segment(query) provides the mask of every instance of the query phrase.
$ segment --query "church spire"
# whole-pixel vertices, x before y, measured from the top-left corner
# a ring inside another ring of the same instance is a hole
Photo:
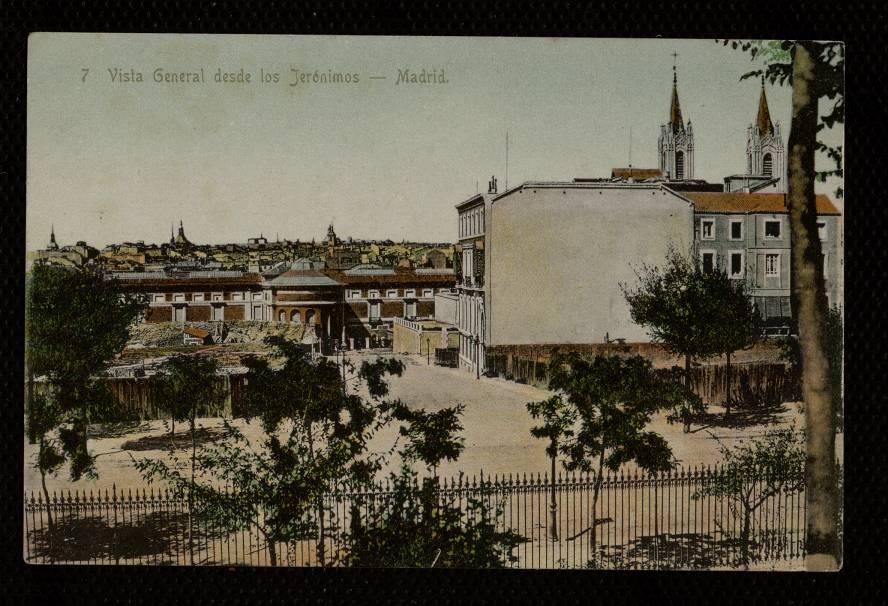
[[[58,248],[54,232],[54,224],[52,224],[51,227],[51,233],[50,240],[49,244],[47,248],[49,250],[57,250]]]
[[[765,91],[764,75],[762,76],[761,83],[761,91],[756,121],[756,125],[761,136],[774,135],[774,127],[771,120]]]
[[[682,117],[679,99],[677,89],[677,70],[675,60],[677,53],[673,53],[674,62],[673,65],[673,83],[670,110],[669,124],[673,133],[684,132],[684,124]]]

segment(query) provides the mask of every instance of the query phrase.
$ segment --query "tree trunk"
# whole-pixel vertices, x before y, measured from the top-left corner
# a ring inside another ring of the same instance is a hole
[[[53,534],[55,529],[50,504],[49,494],[46,483],[46,473],[42,466],[38,465],[41,476],[41,480],[42,490],[46,501],[47,509],[46,507],[48,528],[51,535]],[[44,447],[44,440],[41,438],[39,449],[40,448],[41,454]]]
[[[551,518],[550,537],[551,541],[558,541],[557,507],[556,492],[556,470],[557,456],[553,455],[551,458],[551,491],[550,514]],[[557,443],[553,440],[552,445],[554,450],[557,448]]]
[[[267,539],[267,548],[269,556],[269,559],[271,566],[276,567],[277,565],[276,541],[270,540]]]
[[[808,570],[836,570],[838,566],[838,488],[835,460],[835,419],[826,342],[827,303],[821,261],[821,247],[817,229],[814,184],[816,134],[818,121],[816,79],[817,44],[810,42],[799,42],[794,45],[793,60],[792,123],[789,141],[789,185],[788,202],[791,231],[792,288],[793,306],[798,326],[802,370],[801,377],[807,432],[806,494],[807,518],[806,547]]]
[[[751,515],[751,511],[746,503],[742,503],[743,511],[743,516],[741,528],[740,544],[741,550],[741,564],[744,570],[748,570],[749,558],[750,519]]]
[[[726,388],[725,386],[726,394],[726,401],[725,405],[726,409],[726,417],[730,415],[732,402],[731,375],[731,352],[726,352]]]
[[[691,355],[687,354],[685,357],[685,385],[688,391],[692,391],[691,372],[691,366],[692,362]],[[682,413],[683,433],[689,433],[690,428],[689,412],[685,406]]]

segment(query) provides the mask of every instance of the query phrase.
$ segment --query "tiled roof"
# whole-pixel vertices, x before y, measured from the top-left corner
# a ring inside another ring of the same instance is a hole
[[[779,193],[710,192],[697,192],[689,191],[682,194],[693,202],[696,210],[702,212],[725,213],[788,213],[785,204],[785,194]],[[817,213],[821,215],[837,215],[841,214],[827,195],[819,194],[816,197],[816,205]]]
[[[340,286],[341,283],[318,271],[310,270],[290,270],[281,274],[268,282],[272,287],[293,286]]]
[[[211,334],[206,330],[194,327],[186,327],[183,332],[188,335],[194,337],[204,339],[208,337]]]
[[[382,274],[360,274],[354,275],[336,271],[327,271],[332,276],[338,281],[347,285],[360,284],[450,284],[455,283],[455,277],[453,273],[421,273],[414,270],[400,270],[392,273]]]

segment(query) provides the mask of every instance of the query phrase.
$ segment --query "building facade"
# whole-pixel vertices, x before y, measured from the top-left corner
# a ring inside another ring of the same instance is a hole
[[[767,325],[787,328],[791,326],[790,291],[790,228],[785,194],[722,192],[686,192],[685,196],[694,202],[695,224],[695,246],[703,270],[724,270],[731,279],[745,280],[749,286],[757,308]],[[840,212],[826,195],[817,195],[816,200],[818,233],[823,251],[823,269],[827,295],[830,305],[839,306],[843,305],[840,286]]]
[[[435,318],[435,293],[451,290],[455,284],[453,269],[389,267],[367,264],[356,266],[346,270],[327,270],[326,274],[341,284],[344,307],[344,314],[342,340],[349,349],[372,347],[391,343],[393,324],[396,318],[412,320]]]
[[[485,303],[489,269],[486,259],[489,220],[492,201],[497,195],[497,178],[491,177],[486,194],[478,194],[456,205],[458,216],[458,242],[454,254],[454,267],[457,281],[456,324],[459,334],[459,350],[458,367],[472,371],[479,377],[486,369],[486,345],[489,341],[489,336]]]

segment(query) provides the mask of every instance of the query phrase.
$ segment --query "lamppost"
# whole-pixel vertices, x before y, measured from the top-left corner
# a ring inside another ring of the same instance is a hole
[[[430,365],[430,339],[428,336],[426,340],[427,348],[427,365]]]

